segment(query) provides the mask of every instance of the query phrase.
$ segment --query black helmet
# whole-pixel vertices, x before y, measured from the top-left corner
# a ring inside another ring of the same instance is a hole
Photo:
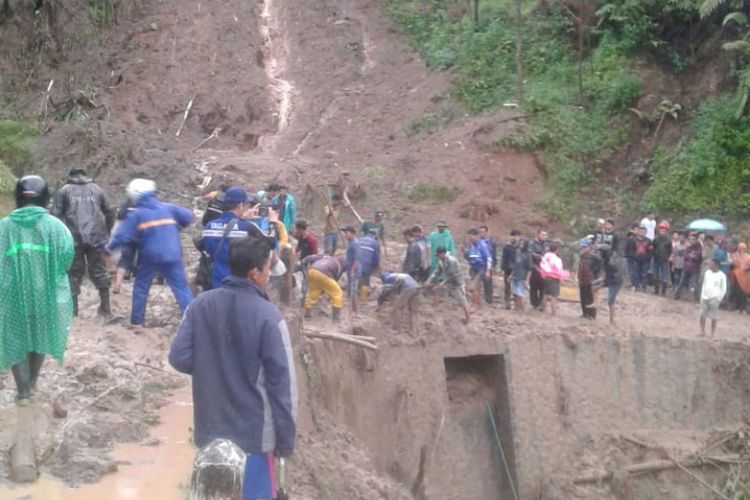
[[[49,200],[49,189],[46,181],[41,177],[34,175],[27,175],[18,180],[16,184],[15,193],[16,204],[18,208],[29,205],[36,205],[42,207],[46,207]]]

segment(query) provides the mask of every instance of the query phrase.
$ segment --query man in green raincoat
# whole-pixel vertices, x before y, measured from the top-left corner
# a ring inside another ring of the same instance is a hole
[[[437,266],[438,257],[437,256],[437,248],[444,247],[448,255],[456,257],[456,249],[454,240],[446,222],[441,220],[436,223],[437,228],[429,236],[429,242],[431,250],[431,260],[430,273],[432,273]]]
[[[30,175],[17,180],[15,195],[17,208],[0,221],[0,272],[3,282],[0,292],[0,369],[11,368],[18,390],[17,403],[25,406],[34,390],[46,354],[56,359],[62,361],[72,320],[72,299],[67,273],[74,255],[74,243],[71,233],[60,220],[49,214],[46,209],[49,199],[48,185],[41,177]]]

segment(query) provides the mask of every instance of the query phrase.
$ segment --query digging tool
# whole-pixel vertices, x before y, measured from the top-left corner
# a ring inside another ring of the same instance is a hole
[[[506,457],[501,443],[498,429],[496,423],[495,416],[493,411],[491,402],[487,400],[486,405],[487,411],[496,443],[497,444],[505,471],[510,484],[514,499],[515,500],[519,500]]]
[[[346,188],[344,188],[342,196],[346,206],[351,210],[360,223],[364,223],[364,220],[359,214],[353,206],[349,198]]]
[[[330,202],[330,196],[327,188],[324,185],[325,192],[320,192],[320,193],[324,200],[328,209],[332,215],[333,221],[336,226],[337,238],[342,239],[342,243],[345,247],[345,243],[342,238],[341,233],[341,227],[337,218],[334,212]]]
[[[276,500],[289,500],[289,496],[286,490],[285,471],[285,458],[281,457],[279,459],[279,474],[278,481],[279,487],[277,493]]]

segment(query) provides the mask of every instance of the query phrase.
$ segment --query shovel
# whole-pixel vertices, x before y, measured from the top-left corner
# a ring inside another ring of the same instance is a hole
[[[286,490],[285,477],[285,458],[281,457],[280,456],[279,461],[278,486],[279,485],[277,492],[276,500],[289,500],[289,496]]]

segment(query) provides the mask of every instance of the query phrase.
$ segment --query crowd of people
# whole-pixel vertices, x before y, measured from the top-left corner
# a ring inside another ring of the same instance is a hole
[[[134,274],[130,325],[137,334],[143,329],[149,292],[154,280],[163,280],[170,287],[183,317],[168,358],[175,369],[193,376],[196,445],[203,446],[217,438],[231,439],[248,454],[246,478],[251,484],[273,485],[273,453],[288,456],[294,448],[297,396],[289,333],[282,315],[267,293],[292,274],[298,280],[304,317],[315,316],[321,296],[329,297],[332,321],[339,321],[347,302],[354,312],[376,298],[376,310],[391,302],[393,328],[413,330],[423,294],[438,302],[449,298],[461,309],[463,322],[469,323],[473,311],[495,304],[495,277],[503,279],[502,307],[522,312],[527,298],[532,309],[555,315],[563,282],[577,282],[582,318],[597,319],[597,293],[606,287],[610,321],[615,321],[615,302],[627,274],[631,290],[665,296],[670,286],[675,300],[687,290],[700,305],[700,331],[705,334],[708,319],[714,334],[721,306],[745,311],[750,282],[750,259],[745,243],[700,232],[671,231],[669,223],[649,214],[621,239],[612,220],[599,219],[595,232],[577,242],[575,274],[564,268],[561,241],[551,241],[543,228],[530,238],[513,229],[501,247],[485,224],[469,229],[459,247],[447,223],[440,219],[428,234],[417,224],[402,230],[405,252],[398,266],[388,265],[384,211],[378,210],[358,227],[340,224],[347,197],[334,193],[317,216],[324,232],[322,249],[310,226],[315,223],[297,218],[296,200],[286,186],[276,183],[252,195],[239,185],[224,185],[209,195],[200,233],[193,239],[201,260],[192,287],[183,261],[182,231],[194,222],[192,210],[159,200],[154,180],[133,179],[126,188],[127,201],[117,210],[84,170],[75,168],[51,200],[47,181],[31,174],[18,180],[15,193],[17,208],[0,222],[0,271],[6,280],[0,292],[0,369],[11,368],[16,383],[18,405],[27,404],[33,395],[46,354],[61,362],[73,316],[78,315],[82,281],[87,271],[99,294],[98,315],[110,316],[110,288],[119,293],[122,279]],[[118,266],[113,287],[106,263]],[[271,498],[273,492],[262,489],[255,498]]]

